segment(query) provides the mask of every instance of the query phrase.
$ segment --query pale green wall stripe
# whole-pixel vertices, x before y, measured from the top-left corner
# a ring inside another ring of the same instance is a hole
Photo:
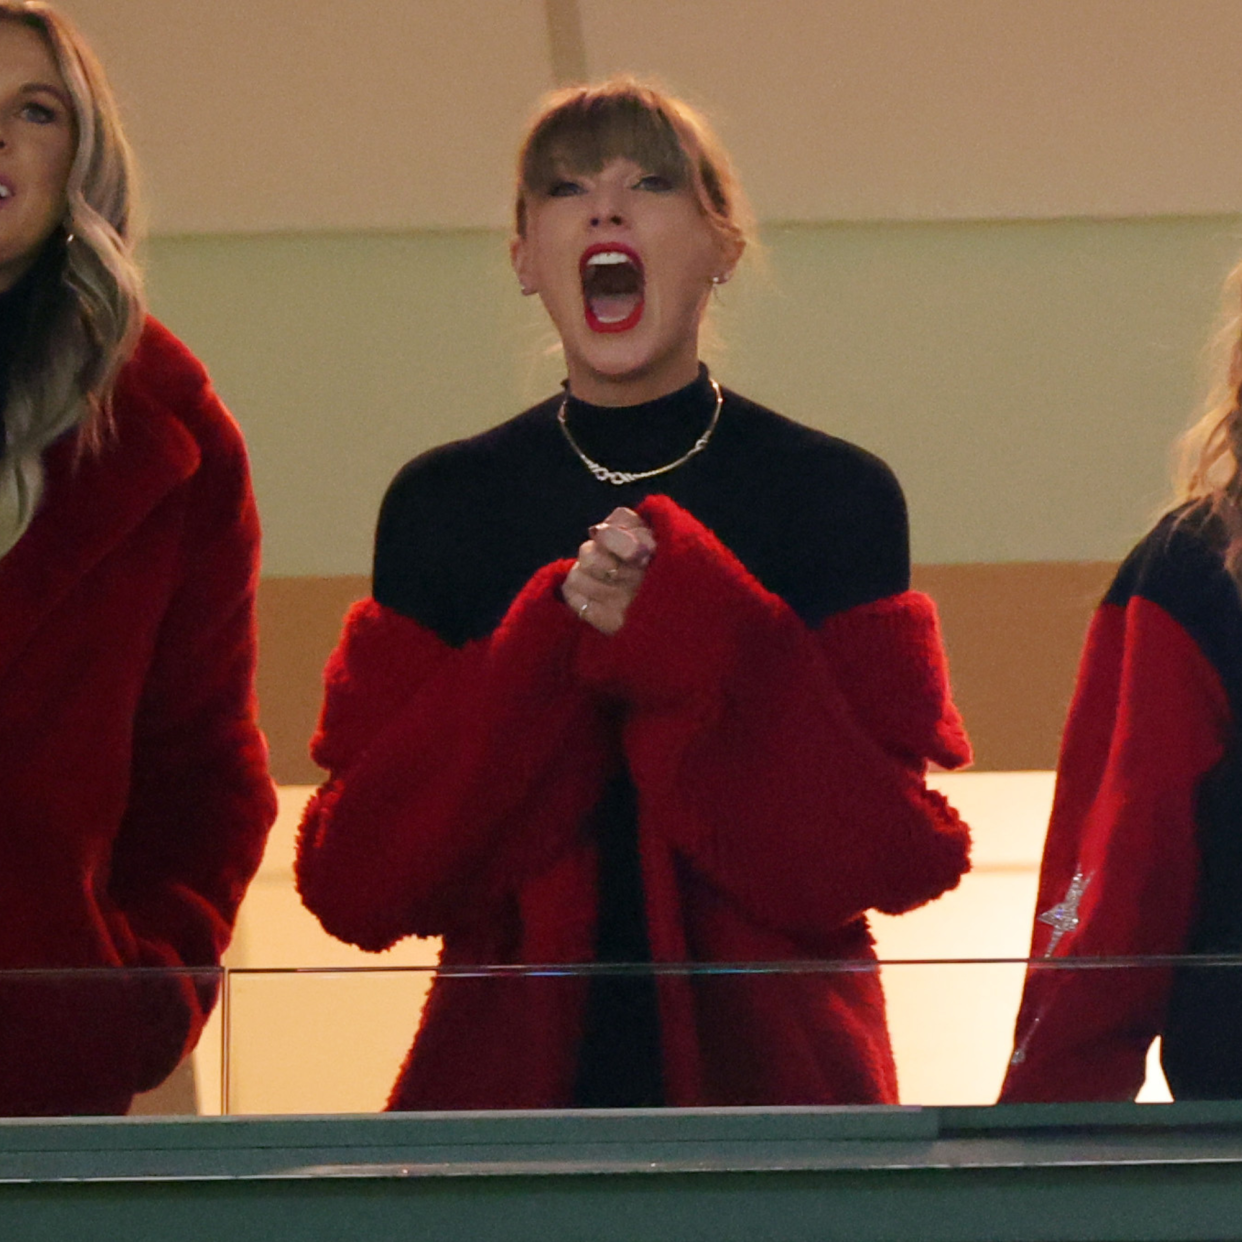
[[[720,378],[755,398],[879,452],[898,470],[910,501],[916,559],[925,562],[1113,559],[1123,554],[1164,494],[1169,441],[1188,419],[1199,393],[1202,348],[1217,312],[1219,283],[1242,248],[1242,220],[1231,217],[1137,221],[801,226],[768,230],[768,272],[743,272],[728,288],[715,325],[726,346],[715,359]],[[281,575],[365,573],[376,507],[389,477],[421,448],[489,426],[551,390],[559,374],[538,309],[518,297],[499,232],[157,238],[148,245],[153,306],[204,358],[248,434],[266,533],[266,572]]]

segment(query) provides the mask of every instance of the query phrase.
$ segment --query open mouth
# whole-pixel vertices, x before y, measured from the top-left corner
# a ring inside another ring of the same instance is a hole
[[[614,244],[598,244],[587,248],[580,261],[580,268],[585,316],[589,327],[596,332],[609,333],[622,332],[633,328],[642,317],[644,306],[644,279],[642,263],[637,253],[628,247]]]

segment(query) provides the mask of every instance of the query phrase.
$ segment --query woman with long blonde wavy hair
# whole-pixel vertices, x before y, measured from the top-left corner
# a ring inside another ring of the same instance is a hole
[[[1055,798],[1042,869],[1031,957],[1065,959],[1052,968],[1030,967],[1003,1098],[1007,1101],[1130,1099],[1142,1085],[1148,1047],[1158,1035],[1167,1083],[1176,1098],[1242,1098],[1242,964],[1196,965],[1194,955],[1225,957],[1242,953],[1242,268],[1239,264],[1226,285],[1229,315],[1219,338],[1218,381],[1204,414],[1183,438],[1175,502],[1127,558],[1092,621],[1062,747]],[[1139,958],[1105,968],[1073,969],[1076,959]]]
[[[216,969],[245,885],[254,871],[275,809],[252,693],[258,527],[242,440],[197,360],[147,314],[134,250],[132,161],[103,72],[80,35],[62,15],[38,0],[0,0],[0,764],[0,1114],[123,1113],[136,1092],[159,1084],[193,1045],[214,999]]]

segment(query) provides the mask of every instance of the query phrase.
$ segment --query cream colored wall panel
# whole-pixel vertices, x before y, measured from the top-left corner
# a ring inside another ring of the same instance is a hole
[[[712,355],[722,381],[779,411],[875,450],[893,466],[908,493],[915,559],[923,563],[1117,560],[1128,550],[1165,494],[1170,443],[1196,405],[1198,361],[1217,308],[1219,282],[1242,246],[1237,218],[1195,220],[814,226],[770,230],[770,275],[741,273],[723,295],[716,323],[725,346]],[[279,576],[365,574],[380,497],[396,470],[419,450],[490,427],[553,390],[563,373],[559,360],[541,352],[549,330],[534,300],[519,297],[500,232],[156,239],[150,248],[154,308],[202,355],[247,434],[265,533],[265,573]]]
[[[374,1112],[383,1109],[414,1035],[430,978],[428,973],[324,973],[235,976],[233,980],[228,1112],[236,1114]]]
[[[410,235],[322,235],[156,239],[149,248],[154,310],[199,353],[246,432],[265,535],[264,573],[280,575],[369,573],[373,533],[382,493],[400,466],[423,449],[482,430],[519,409],[525,375],[536,362],[546,333],[535,307],[519,295],[500,234],[438,232]]]
[[[162,233],[445,227],[499,224],[506,219],[509,172],[519,127],[539,94],[552,84],[543,0],[371,0],[365,5],[333,0],[65,0],[64,6],[96,43],[118,88],[144,170],[153,227]]]
[[[1168,494],[1170,447],[1200,400],[1200,360],[1217,312],[1220,282],[1242,250],[1236,218],[1141,221],[1045,221],[1004,223],[801,226],[769,230],[772,281],[739,277],[724,294],[725,381],[788,415],[863,445],[890,462],[907,492],[914,558],[921,563],[1116,560],[1126,553]]]
[[[930,783],[951,801],[973,830],[972,869],[956,888],[930,904],[900,916],[870,915],[877,952],[885,964],[882,973],[902,1102],[918,1105],[994,1103],[1004,1075],[1026,968],[1012,962],[1028,954],[1041,853],[1053,794],[1054,773],[1047,771],[934,774]],[[970,960],[953,964],[925,964],[928,959],[1012,959],[1007,964]]]
[[[633,70],[661,77],[716,111],[763,218],[800,220],[1103,216],[1230,212],[1242,209],[1242,163],[1232,156],[1242,142],[1242,77],[1235,66],[1242,41],[1242,6],[1234,0],[766,0],[580,0],[591,72]]]

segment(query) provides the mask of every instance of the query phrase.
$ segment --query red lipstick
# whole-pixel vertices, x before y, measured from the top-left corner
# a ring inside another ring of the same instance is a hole
[[[585,317],[590,330],[601,333],[616,333],[630,330],[641,320],[644,309],[644,272],[641,258],[635,250],[625,244],[600,242],[589,246],[582,254],[579,265]]]

